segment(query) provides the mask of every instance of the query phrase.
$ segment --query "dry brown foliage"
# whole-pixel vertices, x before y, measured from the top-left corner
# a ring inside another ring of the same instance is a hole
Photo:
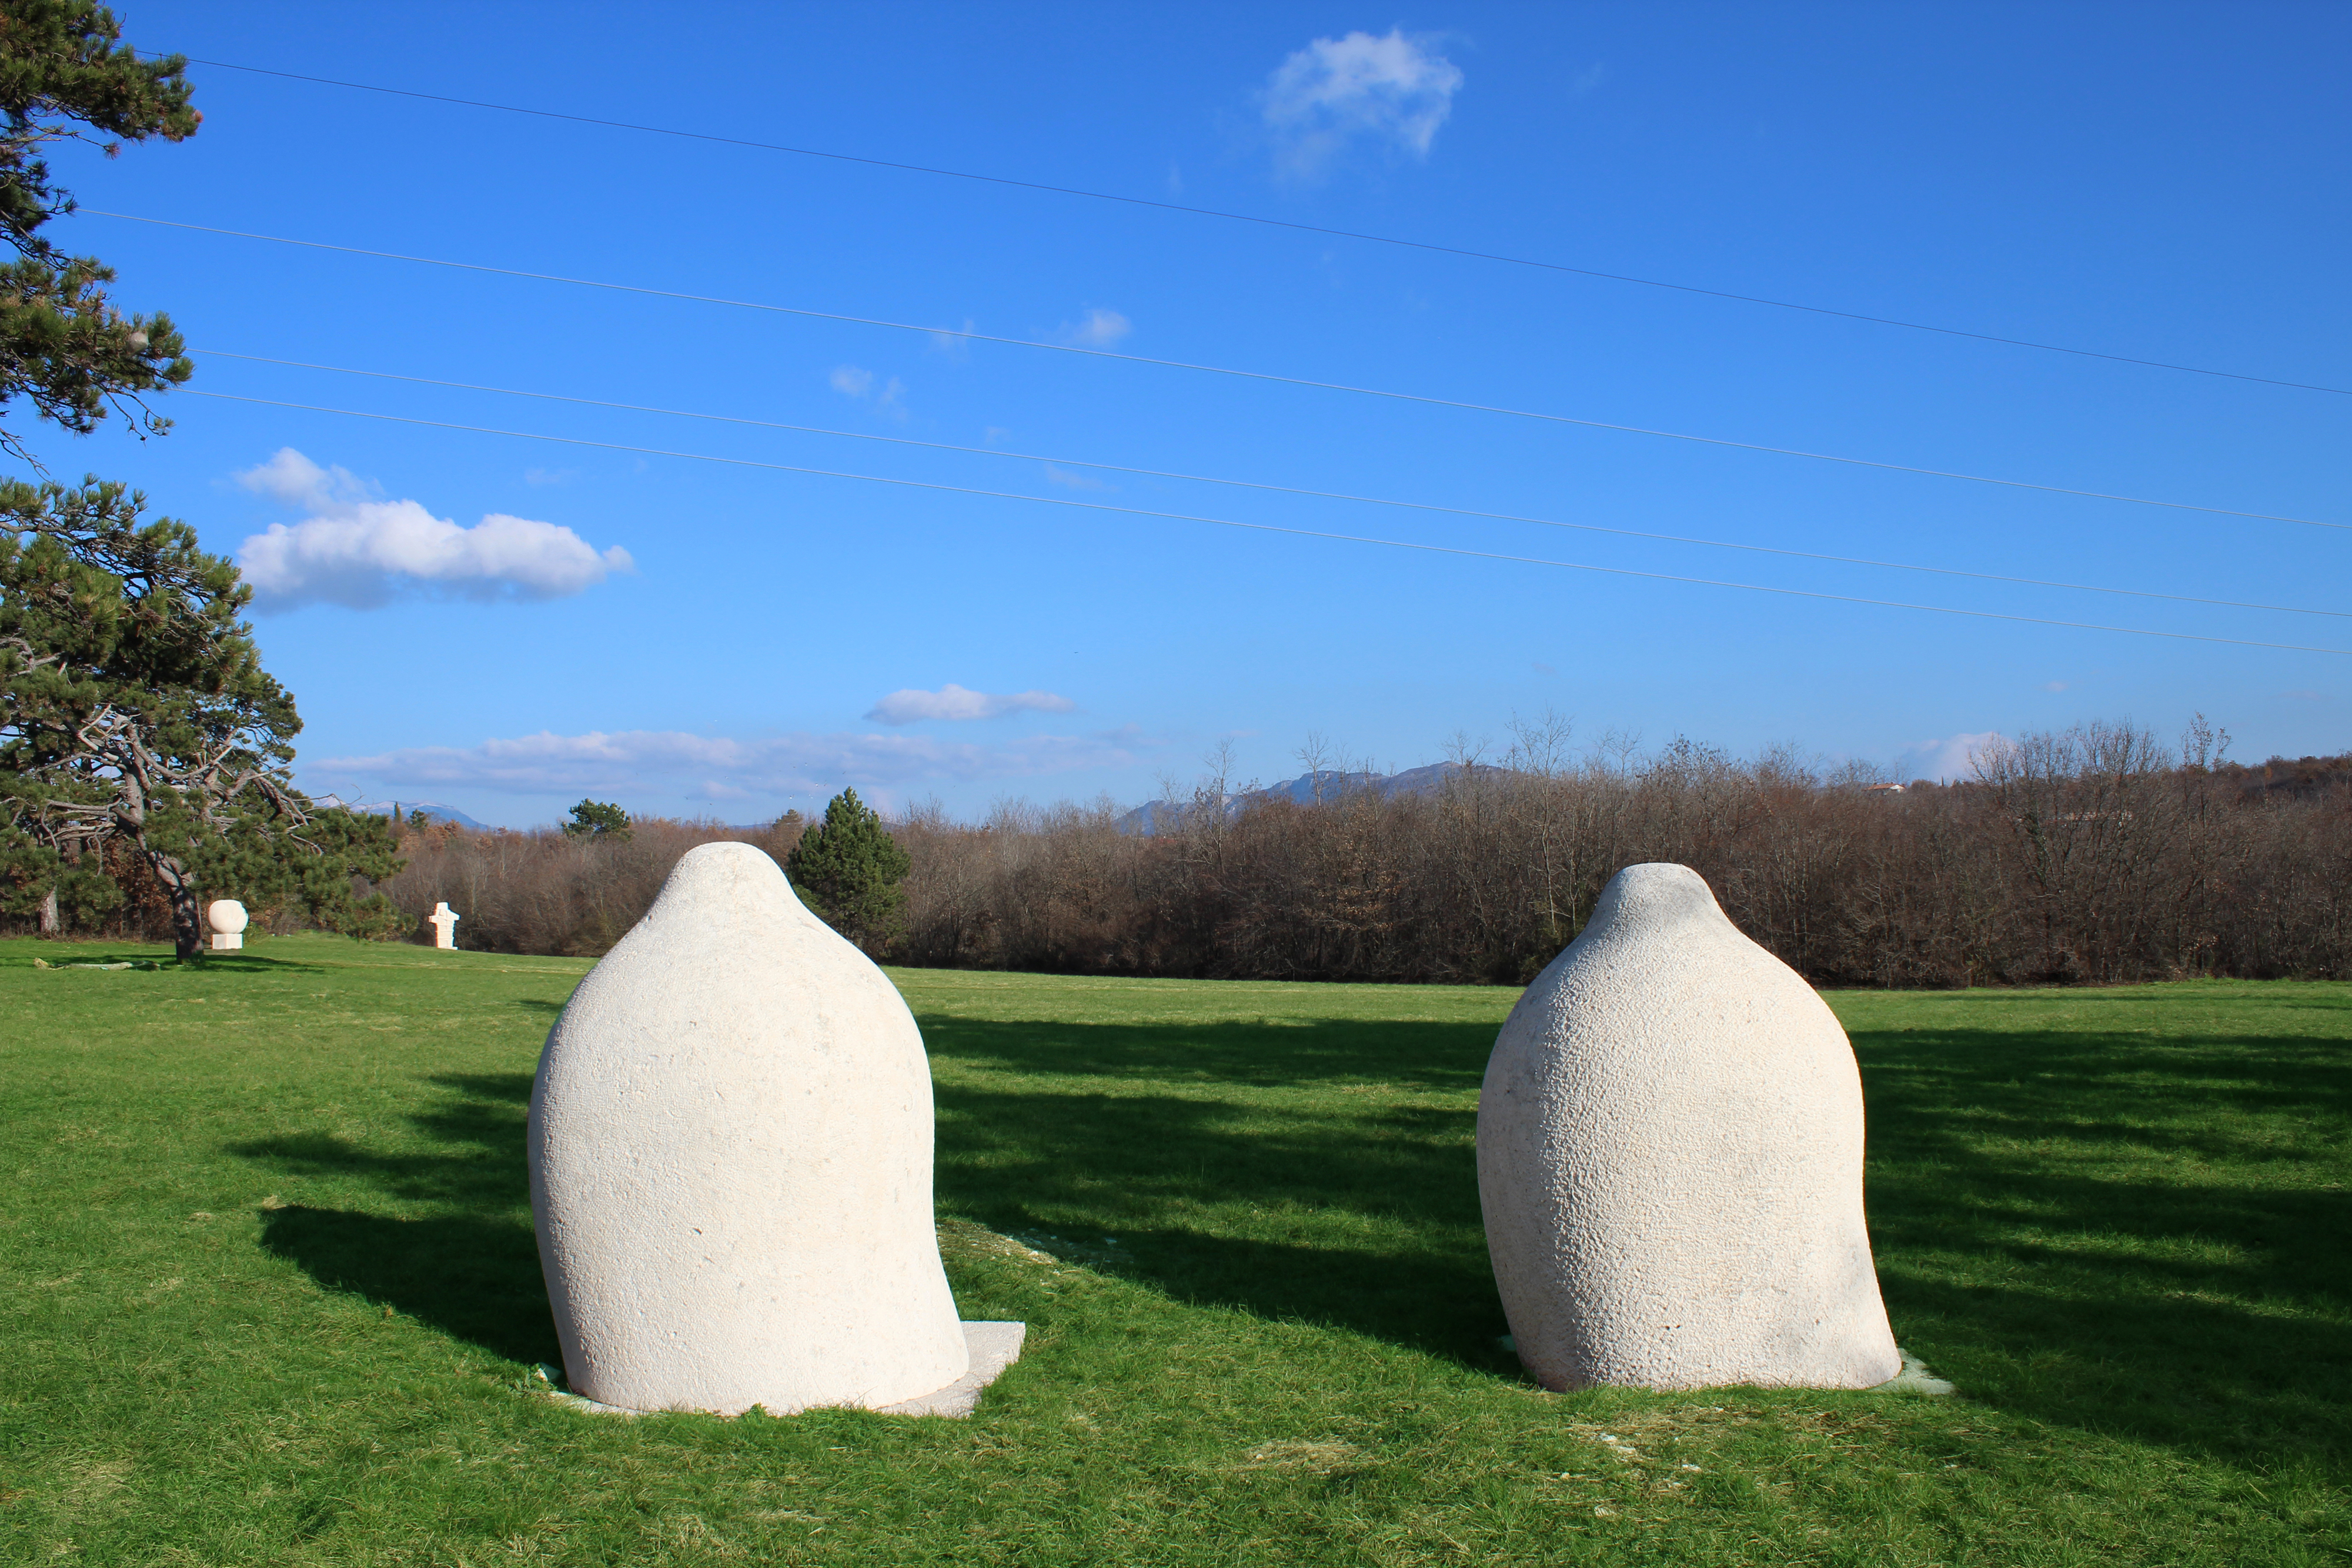
[[[2095,725],[2024,738],[1984,756],[1969,782],[1884,790],[1865,769],[1822,769],[1783,749],[1744,760],[1683,740],[1640,760],[1621,747],[1568,758],[1558,732],[1525,735],[1496,767],[1463,765],[1431,794],[1335,788],[1318,804],[1261,800],[1241,806],[1213,777],[1146,835],[1124,830],[1116,806],[1002,804],[976,825],[919,809],[892,826],[913,860],[906,928],[884,956],[908,965],[1180,977],[1515,983],[1527,981],[1580,930],[1607,878],[1630,862],[1673,860],[1699,870],[1739,926],[1816,983],[1890,987],[2142,980],[2195,976],[2352,977],[2352,756],[2226,765],[2201,723],[2175,748],[2130,726]],[[783,859],[799,821],[762,831],[640,818],[626,841],[436,827],[404,835],[408,866],[384,889],[414,916],[446,900],[460,914],[460,946],[515,953],[601,955],[642,915],[680,854],[704,841],[744,839]],[[133,888],[119,925],[129,935],[155,901]]]

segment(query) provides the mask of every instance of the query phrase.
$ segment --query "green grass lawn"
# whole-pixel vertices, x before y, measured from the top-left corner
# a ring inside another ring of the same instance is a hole
[[[289,937],[185,970],[36,970],[107,949],[0,942],[0,1562],[10,1563],[2340,1563],[2352,1557],[2351,991],[2341,986],[2213,983],[2131,989],[1832,996],[1860,1051],[1871,1111],[1872,1226],[1896,1337],[1959,1394],[1540,1392],[1509,1361],[1479,1226],[1472,1140],[1478,1079],[1510,991],[897,973],[933,1051],[943,1245],[964,1316],[1026,1320],[1029,1347],[967,1422],[827,1412],[791,1418],[595,1417],[551,1403],[528,1375],[556,1354],[530,1226],[521,1124],[540,1040],[586,964]]]

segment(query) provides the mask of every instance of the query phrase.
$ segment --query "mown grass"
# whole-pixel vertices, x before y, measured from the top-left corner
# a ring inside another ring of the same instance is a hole
[[[585,964],[280,938],[191,970],[37,972],[32,962],[111,954],[0,943],[0,1557],[10,1563],[2321,1563],[2352,1557],[2352,1266],[2347,1260],[2352,996],[2336,986],[2205,984],[2134,989],[1832,997],[1861,1052],[1871,1104],[1873,1226],[1897,1337],[1962,1390],[1956,1397],[1729,1389],[1675,1396],[1535,1391],[1508,1360],[1478,1223],[1472,1140],[1477,1080],[1509,992],[898,973],[934,1052],[944,1246],[964,1315],[1028,1321],[1029,1349],[967,1422],[827,1412],[791,1419],[601,1418],[560,1407],[530,1387],[529,1366],[555,1355],[530,1228],[520,1126],[538,1042]]]

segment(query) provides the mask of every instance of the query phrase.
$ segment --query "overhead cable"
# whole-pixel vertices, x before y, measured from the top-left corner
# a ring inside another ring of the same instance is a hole
[[[923,334],[938,340],[991,343],[1438,407],[1747,451],[2030,491],[2249,519],[2352,530],[2349,524],[2083,489],[1815,452],[1287,375],[1128,353],[1110,350],[840,313],[410,255],[86,208],[79,213],[153,225],[477,273]]]
[[[2352,649],[2292,644],[1917,603],[1531,557],[1458,547],[1245,521],[1192,514],[970,486],[492,427],[184,388],[182,394],[242,403],[648,455],[1135,517],[1199,523],[1266,534],[1391,548],[1460,558],[1559,569],[1618,577],[1752,591],[1818,601],[2063,628],[2269,650],[2352,656]]]
[[[2158,361],[1614,273],[1519,256],[1140,197],[814,149],[362,83],[190,57],[192,64],[344,89],[556,120],[1098,201],[1547,271],[2018,348],[2291,389],[2352,396],[2351,389]]]
[[[987,447],[624,402],[199,348],[193,351],[210,357],[451,389],[952,453],[1044,463],[1144,477],[1223,486],[1304,497],[1355,503],[1834,563],[2208,606],[2352,619],[2352,612],[2231,601],[1882,560],[1377,497]]]

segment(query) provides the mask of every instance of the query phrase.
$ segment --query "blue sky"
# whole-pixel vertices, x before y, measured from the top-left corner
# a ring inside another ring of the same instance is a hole
[[[648,811],[758,821],[852,784],[888,804],[934,795],[965,816],[1000,797],[1146,799],[1227,742],[1241,777],[1288,778],[1309,731],[1381,768],[1416,766],[1548,711],[1656,747],[1680,733],[1742,752],[1780,742],[1915,773],[1955,770],[1972,737],[2126,716],[2169,734],[2202,709],[2251,757],[2343,750],[2352,657],[1928,613],[781,471],[771,464],[1637,571],[2316,648],[2352,648],[2352,620],[1942,577],[1113,472],[1089,462],[1841,556],[2326,612],[2347,607],[2347,396],[2035,350],[1596,278],[871,166],[550,120],[197,66],[198,137],[59,163],[89,210],[1079,348],[2339,526],[2323,527],[2056,495],[988,341],[455,269],[83,215],[59,230],[119,267],[125,305],[169,309],[198,349],[200,391],[608,444],[583,446],[174,393],[167,438],[38,436],[50,468],[132,480],[263,585],[257,634],[306,716],[299,776],[313,790],[449,803],[496,823],[551,821],[584,794]],[[130,40],[223,62],[1229,210],[2276,380],[2352,387],[2351,103],[2339,89],[2352,15],[2337,7],[971,7],[222,6],[129,5]],[[298,369],[230,353],[820,428],[823,435]]]

